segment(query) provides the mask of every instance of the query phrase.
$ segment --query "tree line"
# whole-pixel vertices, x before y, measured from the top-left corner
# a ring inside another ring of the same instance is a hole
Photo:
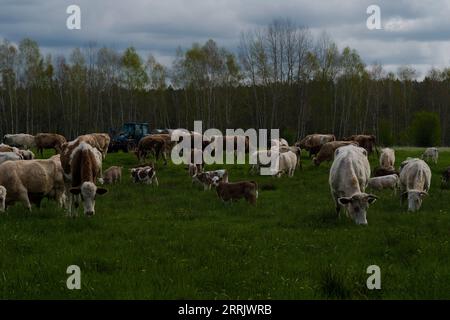
[[[37,42],[28,38],[21,40],[17,46],[5,39],[0,45],[0,134],[25,132],[34,134],[40,132],[56,132],[72,138],[87,132],[107,132],[121,127],[124,122],[149,122],[151,128],[192,128],[194,120],[202,120],[205,128],[280,128],[282,136],[292,141],[313,132],[332,133],[339,137],[360,133],[374,133],[382,144],[416,144],[411,125],[423,113],[432,113],[437,118],[438,134],[433,142],[450,145],[449,116],[450,100],[450,67],[441,69],[431,68],[421,82],[417,80],[417,71],[407,65],[399,67],[396,73],[387,72],[379,62],[367,65],[355,49],[347,47],[341,49],[325,32],[314,38],[307,27],[299,27],[289,20],[278,18],[263,28],[242,32],[237,52],[231,52],[211,39],[202,44],[195,43],[189,48],[178,48],[171,67],[164,66],[151,55],[142,58],[132,46],[122,52],[90,42],[83,48],[74,48],[69,55],[43,55]]]

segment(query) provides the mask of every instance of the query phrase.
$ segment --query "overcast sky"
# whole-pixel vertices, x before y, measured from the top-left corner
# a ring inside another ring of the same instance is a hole
[[[341,49],[345,46],[356,48],[366,63],[381,62],[389,70],[395,70],[399,65],[406,64],[414,66],[422,76],[431,66],[438,67],[450,66],[450,0],[387,0],[381,1],[363,0],[200,0],[42,0],[0,0],[0,37],[16,43],[25,37],[30,37],[38,42],[44,53],[66,54],[76,46],[84,46],[90,41],[94,41],[100,46],[106,46],[121,50],[129,46],[135,46],[143,56],[152,53],[164,64],[169,65],[177,47],[188,47],[194,42],[203,42],[210,38],[236,52],[241,31],[254,29],[268,24],[275,18],[288,18],[296,24],[309,27],[314,35],[324,31],[328,32]],[[81,7],[81,30],[67,30],[66,25],[66,9],[71,3]],[[367,15],[366,10],[371,3],[381,7],[381,30],[368,30],[366,26]]]

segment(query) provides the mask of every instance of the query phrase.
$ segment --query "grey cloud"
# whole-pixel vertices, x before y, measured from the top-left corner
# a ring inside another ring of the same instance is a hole
[[[386,0],[376,2],[381,8],[382,27],[391,26],[382,30],[369,31],[366,27],[366,8],[375,2],[371,0],[330,0],[326,1],[288,0],[192,0],[188,1],[178,0],[112,0],[108,1],[68,0],[18,1],[0,0],[0,37],[16,42],[25,37],[30,37],[38,41],[45,53],[66,54],[73,47],[85,46],[89,41],[94,41],[100,46],[108,46],[121,50],[133,44],[144,56],[151,52],[168,64],[175,53],[177,46],[188,47],[194,42],[203,42],[210,38],[215,39],[219,44],[233,50],[237,49],[240,32],[265,26],[275,18],[288,18],[295,24],[309,27],[316,34],[326,30],[341,48],[348,45],[358,50],[364,60],[368,63],[379,61],[393,68],[401,64],[440,66],[450,63],[447,57],[450,40],[450,1],[444,0],[429,1],[409,0],[392,1]],[[67,30],[65,26],[67,16],[66,11],[67,6],[74,3],[80,5],[82,12],[82,30]]]

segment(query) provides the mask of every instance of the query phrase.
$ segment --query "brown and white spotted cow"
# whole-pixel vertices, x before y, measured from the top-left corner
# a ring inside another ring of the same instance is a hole
[[[220,170],[208,171],[199,173],[193,176],[193,182],[197,182],[203,185],[205,191],[210,190],[213,185],[218,183],[219,182],[228,182],[228,173],[226,169],[222,169]]]
[[[146,166],[134,168],[130,169],[131,175],[133,179],[134,183],[139,183],[152,184],[154,183],[157,187],[159,184],[158,180],[156,176],[156,171],[154,167],[155,166],[148,165],[150,166]]]
[[[83,203],[84,211],[86,215],[91,216],[95,214],[95,202],[96,196],[105,194],[108,190],[96,186],[95,182],[101,177],[101,155],[99,151],[86,142],[81,142],[73,151],[70,156],[71,187],[69,190],[73,196],[80,196]],[[69,212],[72,213],[72,205]]]

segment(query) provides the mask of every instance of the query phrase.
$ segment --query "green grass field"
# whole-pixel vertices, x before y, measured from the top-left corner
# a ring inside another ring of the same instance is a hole
[[[159,187],[132,184],[127,169],[138,163],[131,154],[109,154],[104,163],[104,170],[111,165],[123,165],[125,169],[122,184],[108,187],[109,193],[97,199],[95,216],[87,219],[81,211],[77,219],[68,218],[53,202],[44,201],[41,209],[34,208],[31,214],[19,203],[0,216],[0,296],[4,299],[80,299],[387,299],[450,298],[450,190],[440,191],[440,173],[450,162],[450,152],[441,152],[438,165],[430,165],[433,173],[431,190],[418,213],[408,213],[391,191],[375,192],[380,198],[368,211],[368,226],[358,226],[344,216],[337,220],[328,185],[329,162],[315,168],[305,156],[302,170],[297,170],[293,178],[277,178],[249,175],[247,166],[226,165],[232,181],[248,179],[256,180],[261,188],[265,185],[273,185],[273,190],[260,190],[257,207],[253,207],[243,201],[231,204],[221,203],[214,190],[205,192],[192,186],[186,170],[180,166],[158,166]],[[66,285],[66,268],[73,263],[81,268],[82,290],[67,290]],[[366,267],[374,264],[381,268],[381,290],[370,291],[366,287]],[[403,149],[396,151],[397,165],[408,156],[419,156],[421,149]],[[376,156],[371,156],[372,169],[377,163]]]

